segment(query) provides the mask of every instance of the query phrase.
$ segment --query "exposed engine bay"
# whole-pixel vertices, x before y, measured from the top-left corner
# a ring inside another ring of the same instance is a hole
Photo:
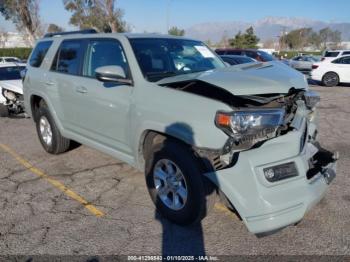
[[[24,107],[23,94],[20,94],[8,89],[2,88],[2,95],[6,100],[7,101],[3,103],[3,106],[6,106],[9,112],[10,113],[15,114],[19,114],[24,112]]]

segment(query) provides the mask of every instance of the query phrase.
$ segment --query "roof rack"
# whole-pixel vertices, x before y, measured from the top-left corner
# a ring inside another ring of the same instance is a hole
[[[94,29],[86,29],[84,30],[74,31],[60,32],[48,33],[44,35],[44,38],[52,37],[57,36],[65,35],[78,34],[93,34],[98,32]]]

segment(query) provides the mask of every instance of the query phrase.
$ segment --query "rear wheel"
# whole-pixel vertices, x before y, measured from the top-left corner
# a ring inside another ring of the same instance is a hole
[[[69,149],[70,144],[70,140],[63,137],[57,127],[53,119],[45,102],[41,101],[36,113],[36,127],[38,136],[41,143],[43,147],[48,153],[55,154],[59,154],[65,152]]]
[[[0,104],[0,117],[7,117],[9,116],[9,112],[8,107],[2,104]]]
[[[330,87],[337,86],[339,83],[339,76],[334,72],[329,72],[325,74],[322,79],[322,84],[325,86]]]
[[[189,225],[201,221],[215,202],[216,193],[212,185],[203,174],[201,166],[191,150],[181,143],[171,139],[167,139],[162,142],[153,146],[146,158],[146,166],[145,173],[147,186],[153,202],[162,216],[177,224],[184,225]]]

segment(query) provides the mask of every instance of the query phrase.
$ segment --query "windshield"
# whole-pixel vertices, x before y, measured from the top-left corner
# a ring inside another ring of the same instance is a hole
[[[130,39],[130,42],[140,67],[145,77],[149,81],[154,82],[166,77],[174,76],[184,74],[206,71],[218,68],[222,68],[226,65],[217,56],[214,52],[213,52],[201,42],[197,41],[180,39],[157,39],[139,38],[137,39]]]
[[[16,80],[21,79],[21,77],[20,72],[26,68],[24,67],[17,67],[11,66],[13,67],[0,67],[0,81],[9,80]]]

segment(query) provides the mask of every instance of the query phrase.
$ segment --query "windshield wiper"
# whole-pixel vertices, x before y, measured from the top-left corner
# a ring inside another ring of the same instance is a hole
[[[169,77],[177,75],[177,73],[173,71],[164,71],[160,72],[150,72],[146,73],[146,78],[149,80],[155,78],[160,78],[157,80],[159,80],[163,78]]]

